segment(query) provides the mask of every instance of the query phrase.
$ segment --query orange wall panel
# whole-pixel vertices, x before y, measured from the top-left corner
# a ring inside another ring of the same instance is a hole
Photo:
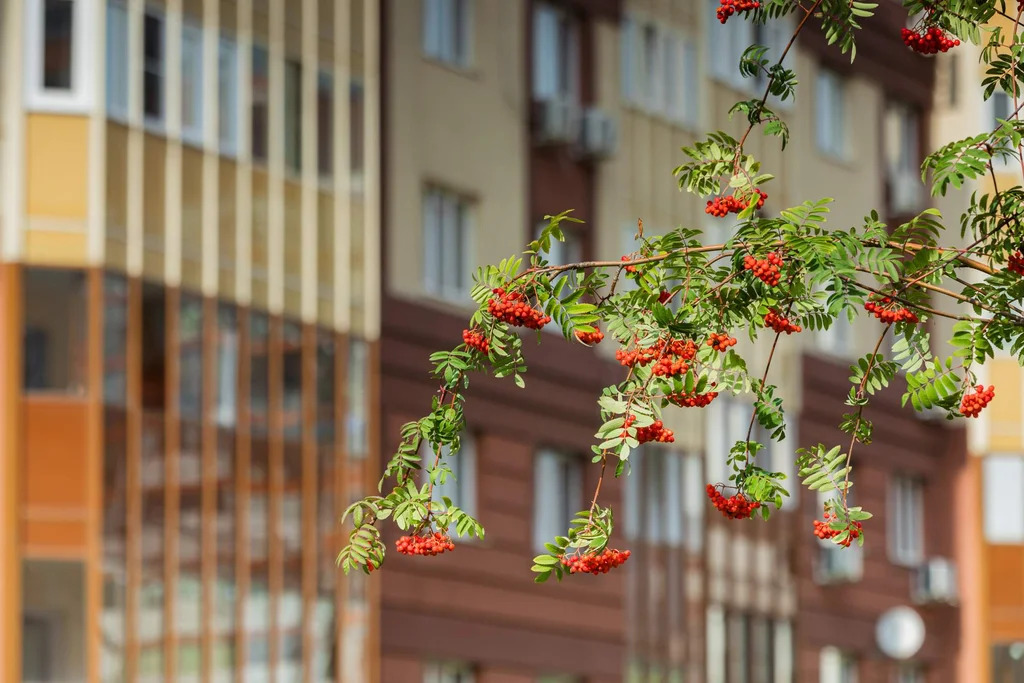
[[[32,216],[41,216],[65,219],[85,219],[87,214],[88,130],[88,121],[86,117],[42,114],[31,114],[26,117],[26,173],[27,213]]]

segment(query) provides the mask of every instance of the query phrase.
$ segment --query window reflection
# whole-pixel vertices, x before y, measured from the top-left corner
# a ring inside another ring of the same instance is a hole
[[[23,385],[26,391],[56,391],[80,396],[85,394],[86,370],[86,277],[81,271],[34,268],[25,268],[23,288],[24,334],[24,368]]]
[[[216,404],[215,419],[218,425],[217,436],[216,498],[217,502],[216,520],[217,562],[213,620],[214,644],[212,680],[218,683],[228,683],[233,680],[236,663],[235,640],[235,614],[237,599],[235,568],[236,552],[235,546],[237,531],[235,484],[236,402],[240,370],[238,316],[234,306],[222,305],[218,309],[217,332]]]
[[[268,426],[269,384],[268,366],[269,354],[269,319],[264,313],[253,313],[250,319],[251,361],[250,401],[251,405],[250,426],[251,431],[249,520],[248,527],[249,538],[250,584],[245,609],[245,625],[247,636],[247,649],[246,680],[260,682],[269,680],[269,640],[270,626],[269,579],[269,449]]]
[[[277,613],[279,642],[278,647],[279,664],[278,681],[300,680],[302,671],[302,464],[302,334],[300,325],[293,322],[285,322],[283,328],[283,358],[282,369],[284,442],[283,493],[280,510],[279,535],[283,561],[283,585]]]

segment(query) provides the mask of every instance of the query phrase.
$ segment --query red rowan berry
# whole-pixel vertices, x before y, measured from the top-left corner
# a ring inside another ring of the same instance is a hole
[[[763,259],[758,259],[753,256],[748,254],[744,256],[743,264],[745,270],[749,270],[757,277],[769,286],[777,286],[781,279],[781,268],[784,263],[782,256],[775,252],[771,252]]]
[[[715,391],[700,393],[689,393],[682,391],[674,394],[668,394],[665,398],[675,405],[682,407],[704,407],[711,403],[719,394]],[[715,387],[715,382],[710,385]]]
[[[720,0],[720,5],[716,11],[716,15],[721,24],[725,24],[730,16],[738,12],[746,12],[751,10],[755,10],[760,7],[760,2],[753,0]]]
[[[400,553],[408,555],[435,556],[444,552],[454,550],[454,544],[449,537],[440,532],[436,532],[423,536],[418,535],[408,536],[403,536],[396,541],[396,548]]]
[[[634,265],[625,265],[624,270],[628,273],[636,273],[638,268]],[[627,255],[623,255],[620,260],[623,262],[627,262],[633,259]]]
[[[709,498],[715,507],[726,517],[730,519],[748,519],[760,506],[759,502],[749,500],[740,492],[726,498],[716,485],[707,484],[706,491]]]
[[[492,291],[496,296],[491,298],[488,303],[488,310],[496,319],[514,326],[520,326],[536,330],[541,328],[552,320],[540,311],[530,306],[522,292],[507,292],[502,288],[497,288]]]
[[[1019,276],[1024,276],[1024,253],[1018,249],[1017,251],[1010,255],[1007,264],[1007,269]]]
[[[575,331],[575,335],[584,345],[593,346],[598,344],[603,340],[604,336],[600,329],[595,328],[594,332]]]
[[[464,343],[469,347],[477,350],[486,355],[489,350],[489,341],[483,333],[477,330],[471,330],[465,329],[462,334]]]
[[[726,333],[711,333],[709,338],[706,343],[717,351],[724,352],[730,347],[736,344],[737,340]]]
[[[565,556],[560,557],[562,565],[567,568],[569,574],[588,573],[595,575],[605,573],[623,564],[632,555],[630,550],[621,551],[614,549],[607,548],[600,554],[588,552],[581,555]]]
[[[901,35],[903,42],[914,51],[926,55],[933,55],[939,52],[946,52],[953,47],[960,45],[960,41],[949,37],[942,29],[936,26],[930,26],[924,31],[902,28]]]
[[[900,322],[908,322],[915,323],[919,322],[918,316],[912,311],[897,304],[889,297],[882,297],[882,299],[865,301],[864,308],[881,321],[888,324]]]
[[[977,417],[984,408],[991,402],[994,397],[994,386],[990,385],[987,389],[981,384],[974,388],[974,393],[969,394],[965,393],[962,398],[960,409],[961,414],[967,417]]]
[[[659,294],[659,303],[664,304],[673,297],[672,293],[666,290],[661,290]]]
[[[764,317],[764,323],[766,327],[770,328],[777,333],[786,333],[787,335],[795,332],[798,333],[802,331],[802,327],[791,323],[788,318],[781,316],[776,310],[769,310]]]
[[[834,538],[839,535],[844,531],[849,531],[848,536],[842,541],[839,544],[845,547],[850,547],[852,541],[860,537],[863,532],[863,526],[861,522],[851,520],[845,528],[838,529],[832,528],[831,524],[837,520],[837,515],[830,511],[827,504],[824,509],[823,520],[825,521],[813,520],[814,535],[819,539],[826,540]]]

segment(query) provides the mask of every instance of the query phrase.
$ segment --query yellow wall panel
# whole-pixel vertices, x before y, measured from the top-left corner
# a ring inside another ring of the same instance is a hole
[[[86,117],[43,114],[31,114],[26,117],[26,176],[27,210],[28,215],[85,220],[87,214],[88,122]]]
[[[284,265],[285,309],[287,314],[297,317],[301,315],[302,259],[302,193],[300,183],[286,180],[285,185]]]
[[[108,123],[106,134],[106,238],[105,257],[108,264],[121,269],[126,269],[127,262],[127,127],[116,123]]]
[[[164,271],[165,231],[166,163],[166,140],[147,133],[144,144],[143,223],[143,268],[144,276],[161,281]]]
[[[1022,403],[1021,386],[1021,371],[1015,361],[1007,359],[995,359],[989,362],[988,373],[989,378],[1007,378],[1008,381],[991,382],[996,385],[996,397],[986,409],[984,416],[988,421],[989,448],[993,451],[1022,451],[1021,426]]]
[[[201,276],[203,251],[202,198],[203,172],[203,152],[193,147],[183,147],[182,154],[182,281],[184,286],[198,291],[201,287]]]
[[[220,292],[227,298],[235,298],[236,286],[235,280],[237,267],[236,260],[237,249],[236,232],[236,166],[234,162],[223,159],[219,163],[218,196],[218,248],[219,252],[218,261],[219,265],[218,286]]]
[[[28,230],[25,235],[25,248],[24,261],[31,264],[67,267],[88,267],[87,250],[87,238],[85,233],[47,230]]]
[[[268,296],[267,285],[269,273],[268,248],[269,233],[268,176],[266,170],[261,168],[255,168],[252,174],[252,233],[251,244],[252,268],[251,272],[252,280],[252,298],[254,306],[261,308],[266,308],[268,304]]]

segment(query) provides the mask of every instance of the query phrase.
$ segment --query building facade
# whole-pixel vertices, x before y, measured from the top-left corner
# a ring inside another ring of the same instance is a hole
[[[3,445],[0,456],[0,679],[14,681],[368,681],[376,676],[374,586],[358,577],[342,581],[333,559],[344,538],[336,521],[347,500],[364,494],[375,469],[379,302],[378,7],[374,0],[166,0],[16,0],[0,5],[0,193]]]
[[[720,396],[706,411],[675,411],[664,419],[678,437],[673,447],[635,453],[634,475],[607,493],[633,557],[620,571],[599,578],[573,577],[557,586],[530,584],[524,564],[588,494],[597,473],[585,465],[597,419],[594,393],[622,376],[607,349],[578,349],[545,331],[541,347],[527,346],[527,388],[474,377],[467,402],[468,446],[453,467],[460,480],[451,497],[476,513],[488,529],[486,541],[465,542],[451,558],[393,558],[382,575],[382,669],[384,681],[632,681],[797,682],[862,680],[941,681],[956,661],[959,613],[949,593],[918,591],[921,576],[950,576],[957,549],[942,530],[956,527],[956,505],[962,500],[963,434],[899,411],[897,394],[878,399],[880,437],[857,456],[875,530],[865,551],[841,553],[822,547],[812,535],[812,520],[821,517],[821,501],[790,486],[795,498],[768,523],[737,524],[707,513],[704,483],[725,480],[725,455],[749,419],[750,404]],[[481,0],[392,0],[383,4],[384,230],[382,417],[384,453],[395,445],[399,425],[422,414],[437,386],[428,378],[428,353],[457,345],[472,305],[468,296],[473,268],[519,252],[548,215],[571,208],[586,224],[572,227],[551,260],[612,259],[634,251],[638,217],[649,235],[688,225],[704,227],[710,244],[728,238],[732,225],[705,215],[702,202],[677,190],[671,177],[681,147],[715,128],[741,135],[743,122],[726,116],[733,103],[762,92],[764,84],[735,73],[742,49],[757,42],[779,55],[793,26],[754,27],[735,17],[724,27],[714,18],[718,2]],[[784,154],[775,139],[751,136],[748,147],[777,178],[767,186],[769,213],[808,199],[837,196],[828,221],[835,227],[858,225],[871,207],[889,221],[902,222],[928,205],[917,171],[924,154],[941,136],[932,133],[936,64],[905,49],[897,36],[907,17],[897,3],[883,3],[861,33],[859,57],[852,65],[810,28],[789,57],[800,77],[796,102],[774,102],[795,134]],[[875,320],[785,338],[772,370],[790,414],[789,439],[767,453],[772,467],[792,475],[795,447],[836,440],[850,362],[872,346],[879,331]],[[926,621],[925,644],[909,663],[888,659],[873,640],[876,621],[888,608],[912,606]],[[768,346],[748,343],[742,349],[753,365],[766,361]],[[922,437],[908,447],[901,434]]]

